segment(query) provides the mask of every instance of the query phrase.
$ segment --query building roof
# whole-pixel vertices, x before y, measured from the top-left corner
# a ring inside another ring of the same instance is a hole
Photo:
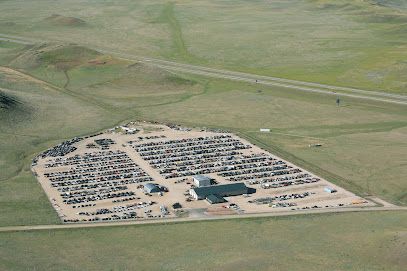
[[[198,181],[210,181],[213,179],[207,176],[201,175],[196,175],[192,177]]]
[[[223,197],[217,195],[211,194],[212,195],[208,195],[206,198],[207,201],[212,204],[227,202],[226,201]]]
[[[234,183],[228,184],[218,185],[199,187],[193,189],[198,197],[199,198],[205,198],[211,194],[223,197],[221,196],[235,195],[248,193],[248,188],[244,183],[240,182],[241,183]]]
[[[144,185],[144,190],[148,192],[157,192],[161,191],[160,187],[156,184],[152,183],[147,183],[145,184]]]

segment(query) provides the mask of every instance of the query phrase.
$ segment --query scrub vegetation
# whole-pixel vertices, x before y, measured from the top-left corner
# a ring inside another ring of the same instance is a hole
[[[406,93],[407,75],[406,33],[407,11],[405,1],[397,0],[365,0],[361,1],[345,0],[332,1],[328,0],[220,1],[196,1],[188,0],[166,1],[131,1],[127,0],[117,1],[36,1],[27,6],[26,1],[2,1],[0,12],[0,33],[18,35],[54,41],[72,42],[93,47],[103,48],[140,55],[164,58],[191,63],[300,80],[400,93]]]

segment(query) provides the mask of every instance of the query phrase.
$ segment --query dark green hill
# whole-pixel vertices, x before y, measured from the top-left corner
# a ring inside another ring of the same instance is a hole
[[[22,103],[16,99],[17,98],[12,97],[1,91],[0,92],[0,111],[11,110],[16,108]]]

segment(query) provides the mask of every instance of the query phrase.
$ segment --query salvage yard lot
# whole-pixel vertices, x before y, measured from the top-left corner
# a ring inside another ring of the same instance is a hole
[[[267,152],[232,134],[223,132],[174,126],[148,124],[144,122],[132,122],[124,126],[116,127],[95,135],[68,140],[38,155],[33,162],[32,170],[49,198],[51,203],[62,221],[68,223],[173,217],[178,216],[177,212],[182,207],[183,214],[192,217],[194,213],[201,211],[203,216],[219,215],[225,213],[249,214],[293,210],[302,210],[345,207],[363,207],[376,205],[300,168],[293,164]],[[203,183],[204,188],[193,182],[192,176],[210,177],[215,183]],[[198,185],[198,189],[208,189],[212,192],[198,198],[193,191]],[[230,190],[233,184],[244,188],[236,194]],[[212,191],[220,187],[228,187],[224,195]],[[207,196],[212,194],[217,199],[226,204],[216,204]],[[154,193],[145,188],[152,185],[156,185]],[[179,208],[173,208],[174,204],[178,204]],[[222,207],[231,209],[225,211]]]

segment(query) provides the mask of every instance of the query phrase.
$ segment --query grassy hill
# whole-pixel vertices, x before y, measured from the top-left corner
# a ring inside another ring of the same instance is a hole
[[[404,1],[396,0],[367,0],[363,1],[343,0],[333,1],[329,0],[257,1],[191,1],[185,0],[171,1],[77,1],[48,1],[33,2],[29,7],[22,1],[6,1],[1,3],[0,33],[16,34],[53,41],[73,42],[87,46],[105,48],[140,55],[153,56],[204,65],[295,79],[392,92],[406,93],[407,80],[405,76],[407,67],[406,32],[407,12]],[[80,18],[87,18],[83,27]]]
[[[83,26],[87,23],[83,20],[78,18],[60,15],[58,14],[52,14],[51,16],[44,19],[43,22],[52,26],[63,26],[72,27]]]
[[[2,117],[6,115],[6,114],[10,114],[12,112],[19,111],[21,107],[21,102],[16,99],[10,95],[8,95],[2,92],[0,92],[0,116]]]

